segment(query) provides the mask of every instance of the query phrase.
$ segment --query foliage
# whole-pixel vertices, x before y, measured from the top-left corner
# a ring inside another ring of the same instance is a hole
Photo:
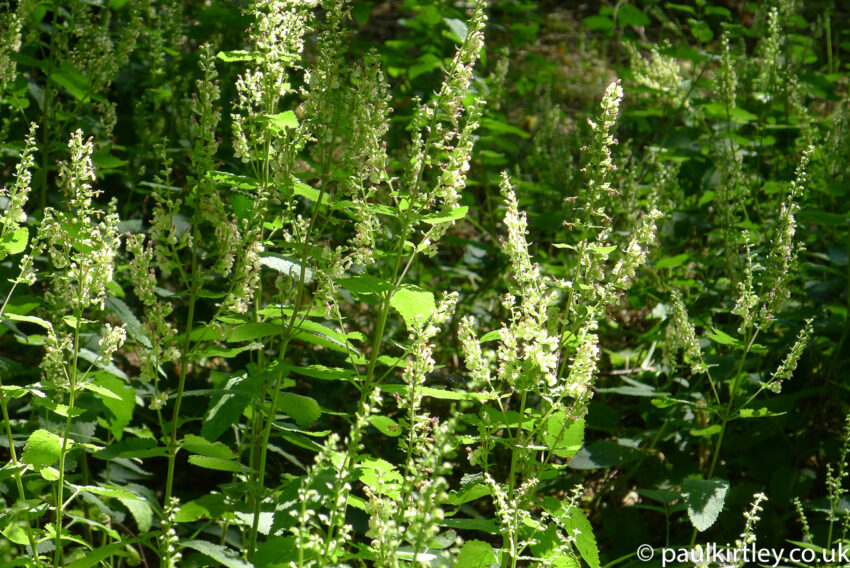
[[[0,2],[0,269],[7,284],[0,307],[0,408],[2,415],[0,562],[5,566],[186,566],[271,567],[377,566],[610,566],[635,563],[638,544],[700,548],[710,541],[744,546],[793,544],[823,551],[846,543],[847,376],[850,299],[846,199],[848,144],[845,10],[838,4],[622,2],[565,10],[558,3],[329,0],[34,2]]]

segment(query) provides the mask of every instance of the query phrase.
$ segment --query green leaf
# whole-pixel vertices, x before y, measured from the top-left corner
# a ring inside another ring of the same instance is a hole
[[[724,480],[705,480],[686,478],[682,484],[682,494],[688,509],[688,515],[693,526],[700,532],[705,531],[713,525],[723,508],[726,494],[729,488],[729,483]]]
[[[267,337],[279,334],[283,328],[281,325],[268,322],[248,322],[250,323],[241,324],[235,327],[228,336],[226,342],[234,342],[254,340],[260,338]]]
[[[441,212],[426,216],[421,219],[422,222],[433,225],[448,223],[466,217],[468,210],[468,206],[461,206],[446,212]]]
[[[26,227],[19,227],[11,232],[5,234],[0,244],[0,259],[4,258],[8,255],[14,255],[23,252],[26,248],[29,234]]]
[[[359,464],[360,474],[359,481],[372,489],[379,489],[387,496],[391,498],[397,498],[400,496],[399,487],[403,480],[401,474],[396,470],[395,466],[385,460],[378,458],[366,458]]]
[[[313,399],[309,397],[288,393],[283,393],[278,403],[278,409],[293,418],[298,426],[305,429],[310,427],[321,415],[321,410],[317,402]]]
[[[214,520],[220,518],[231,509],[222,493],[209,493],[197,499],[182,504],[176,514],[175,521],[179,523],[193,522],[203,518]]]
[[[391,297],[390,304],[403,318],[408,329],[410,329],[416,324],[425,322],[435,310],[436,306],[433,293],[421,289],[412,285],[402,285]]]
[[[30,316],[11,313],[5,313],[5,319],[22,322],[30,323],[38,325],[48,330],[52,329],[52,324],[49,322],[40,318],[34,316]]]
[[[102,169],[113,169],[120,168],[127,165],[130,162],[111,155],[108,149],[102,149],[104,150],[95,151],[92,155],[92,163],[96,166]]]
[[[716,434],[719,434],[722,428],[720,424],[715,424],[704,428],[696,429],[690,429],[690,435],[698,437],[709,437]]]
[[[141,539],[133,539],[131,540],[124,540],[117,542],[88,551],[78,559],[67,565],[67,568],[89,568],[108,558],[115,556],[125,557],[130,555],[123,549]]]
[[[585,514],[579,507],[571,507],[567,516],[569,520],[568,525],[576,536],[576,540],[575,545],[585,562],[592,568],[600,568],[599,553],[592,527]]]
[[[687,21],[690,27],[691,33],[698,42],[703,43],[710,41],[715,36],[710,26],[705,22],[700,20],[696,20],[692,18],[688,18]]]
[[[108,297],[105,302],[106,307],[116,315],[121,322],[125,324],[128,335],[138,343],[148,348],[153,347],[147,335],[143,326],[123,300],[113,297]]]
[[[780,416],[786,414],[786,412],[774,412],[767,409],[767,408],[762,407],[760,408],[744,408],[740,410],[739,415],[742,418],[758,418]]]
[[[30,435],[25,445],[24,450],[21,456],[21,461],[37,468],[53,465],[58,462],[61,454],[62,439],[58,436],[46,430],[38,429]],[[69,446],[73,443],[72,439],[68,441]]]
[[[91,93],[91,85],[88,79],[69,63],[63,63],[60,67],[56,68],[50,75],[50,79],[57,84],[61,86],[77,100],[85,102],[90,98]],[[91,97],[103,101],[102,97]]]
[[[146,500],[138,498],[131,498],[119,497],[118,501],[122,503],[129,511],[135,520],[140,533],[144,533],[151,529],[153,518],[153,510],[150,504]]]
[[[220,52],[215,57],[224,62],[239,62],[254,61],[258,59],[258,57],[255,53],[242,50],[232,50],[234,51]]]
[[[469,568],[489,568],[498,562],[495,552],[490,544],[476,540],[471,540],[465,542],[457,558],[455,565],[460,567]]]
[[[297,129],[298,125],[298,120],[294,112],[290,110],[282,113],[267,115],[264,117],[270,127],[276,132],[283,132],[287,129]]]
[[[224,444],[219,442],[211,442],[204,438],[192,434],[188,434],[182,439],[181,446],[191,453],[210,457],[214,457],[231,460],[236,457],[232,450]]]
[[[531,137],[529,133],[522,129],[508,123],[495,120],[491,118],[482,118],[480,121],[481,127],[497,134],[510,134],[518,136],[522,138],[527,139]]]
[[[249,373],[249,374],[230,378],[224,386],[224,393],[217,393],[212,396],[201,428],[201,433],[204,438],[210,441],[215,441],[228,429],[237,422],[264,378],[261,373]]]
[[[649,25],[651,21],[647,15],[639,8],[631,4],[622,4],[617,11],[617,22],[620,27],[634,26],[635,27],[644,27]]]
[[[402,432],[401,428],[396,421],[386,416],[378,415],[374,415],[369,418],[369,423],[386,436],[394,437],[398,437]]]
[[[641,495],[653,500],[657,501],[663,504],[668,505],[682,497],[679,492],[675,491],[656,489],[638,489],[637,492]]]
[[[718,329],[713,329],[705,335],[714,342],[719,344],[733,346],[740,349],[744,349],[743,343],[738,339],[733,337]]]
[[[544,438],[545,443],[556,456],[563,458],[572,458],[581,448],[584,438],[585,424],[583,419],[570,419],[565,411],[557,411],[548,419],[547,428]]]
[[[254,568],[249,564],[242,560],[236,552],[223,546],[218,545],[207,541],[195,540],[186,541],[181,544],[181,548],[191,548],[212,559],[224,566],[228,568]]]
[[[594,31],[606,33],[614,29],[615,25],[614,21],[610,17],[599,15],[595,15],[583,18],[582,23],[591,30]]]
[[[685,262],[690,258],[690,254],[682,254],[674,256],[662,258],[654,265],[660,269],[664,269],[673,268],[681,265]]]
[[[349,370],[339,368],[329,367],[317,364],[305,366],[296,366],[287,364],[285,367],[288,371],[304,376],[324,380],[329,380],[334,381],[338,380],[351,381],[354,377],[354,373]]]
[[[362,294],[378,294],[392,290],[393,286],[390,282],[366,274],[348,278],[343,278],[337,281],[339,284],[351,292]]]
[[[641,451],[633,447],[622,445],[610,440],[602,440],[591,444],[582,448],[573,458],[568,464],[569,468],[584,470],[597,469],[616,466],[620,466],[638,459],[644,454]]]
[[[457,390],[448,391],[431,387],[419,387],[418,392],[423,396],[428,396],[432,398],[444,400],[468,400],[472,399],[479,400],[487,400],[495,398],[495,395],[484,393],[474,393]],[[387,384],[378,386],[382,391],[391,394],[398,394],[403,397],[409,392],[409,386],[400,384]]]
[[[118,457],[130,458],[163,457],[167,455],[167,448],[157,446],[156,440],[149,438],[128,438],[116,443],[111,444],[105,448],[92,454],[99,459],[112,459]]]
[[[598,548],[591,524],[581,509],[577,507],[568,507],[565,502],[549,497],[544,499],[543,504],[544,509],[553,516],[561,520],[569,529],[569,533],[577,535],[575,545],[584,560],[592,568],[600,568]]]
[[[195,455],[190,455],[188,458],[188,462],[199,467],[220,471],[236,472],[241,473],[247,471],[247,469],[239,463],[235,461],[221,458]]]
[[[258,547],[252,559],[255,568],[285,568],[289,567],[291,561],[297,561],[297,548],[294,536],[271,536],[265,540],[263,544]]]
[[[281,255],[270,253],[265,253],[260,260],[261,265],[268,267],[297,281],[300,280],[302,268],[300,263],[289,259]],[[313,272],[310,267],[304,267],[304,280],[305,284],[309,284],[312,280]]]
[[[451,31],[451,38],[457,43],[462,43],[465,41],[468,31],[467,25],[463,20],[451,18],[444,18],[444,21]]]
[[[589,250],[591,253],[603,258],[607,258],[611,252],[614,252],[617,248],[616,244],[613,246],[607,246],[591,247]]]
[[[110,431],[117,440],[121,440],[124,430],[131,422],[135,406],[135,390],[124,381],[112,375],[104,373],[99,373],[93,384],[88,387],[97,386],[113,396],[102,395],[101,402],[108,412],[103,418],[108,425]]]

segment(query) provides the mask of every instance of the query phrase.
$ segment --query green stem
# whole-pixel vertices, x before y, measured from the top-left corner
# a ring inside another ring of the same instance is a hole
[[[8,412],[6,395],[2,383],[2,379],[0,379],[0,407],[9,444],[10,454],[13,465],[17,468],[20,466],[14,444],[11,428],[10,418]],[[25,513],[24,517],[25,529],[32,553],[36,566],[41,566],[36,547],[36,543],[28,517]],[[14,476],[18,492],[18,496],[21,501],[26,501],[25,493],[22,481],[22,472],[18,470]]]
[[[198,221],[196,217],[193,221],[193,232],[192,253],[188,311],[184,343],[179,374],[178,387],[171,423],[168,452],[168,464],[167,477],[164,498],[164,506],[168,506],[173,493],[174,469],[178,450],[177,443],[178,425],[181,406],[184,393],[191,345],[191,335],[193,328],[195,307],[199,291],[198,278],[198,264],[197,245],[198,241],[197,228]]]
[[[511,460],[508,481],[508,495],[512,499],[517,483],[517,477],[516,473],[518,460],[520,451],[518,447],[524,443],[522,429],[524,421],[524,416],[527,400],[528,391],[523,391],[521,395],[519,415],[519,422],[514,440],[512,446]],[[516,538],[516,526],[518,523],[518,517],[519,511],[514,511],[514,529],[511,533],[510,539],[503,534],[502,554],[502,568],[516,568],[517,561]],[[504,551],[508,546],[510,551],[509,556],[505,556]]]
[[[62,564],[62,547],[61,536],[64,505],[63,494],[65,479],[65,462],[68,449],[68,443],[77,387],[77,368],[79,349],[79,333],[83,311],[78,309],[75,315],[76,321],[74,336],[74,355],[69,381],[70,390],[66,421],[65,422],[59,459],[59,477],[57,489],[55,531],[55,542],[54,565],[57,568]],[[78,297],[78,302],[82,303],[82,298]]]

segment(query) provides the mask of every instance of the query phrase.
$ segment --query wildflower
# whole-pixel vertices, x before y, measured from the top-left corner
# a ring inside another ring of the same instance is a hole
[[[697,340],[694,325],[689,322],[687,313],[681,296],[678,291],[672,291],[673,307],[672,324],[668,329],[668,337],[672,338],[673,345],[684,347],[685,352],[684,357],[685,361],[690,364],[692,374],[707,373],[707,367],[703,359],[701,349]]]
[[[783,381],[790,379],[802,354],[807,346],[813,332],[812,323],[814,319],[810,318],[806,320],[804,328],[800,332],[791,348],[779,366],[766,383],[766,388],[775,393],[779,393],[782,387]]]

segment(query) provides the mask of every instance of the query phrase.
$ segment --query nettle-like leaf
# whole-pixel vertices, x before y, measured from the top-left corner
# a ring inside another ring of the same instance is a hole
[[[59,436],[43,429],[38,429],[30,435],[25,445],[21,460],[25,463],[33,466],[39,468],[52,465],[58,462],[61,454],[62,440]],[[69,439],[69,444],[73,442]]]
[[[565,411],[556,411],[548,420],[546,429],[544,435],[544,442],[555,455],[562,458],[571,458],[580,450],[584,439],[585,424],[583,419],[570,419]]]
[[[724,480],[704,480],[687,478],[682,482],[682,495],[688,508],[688,515],[693,526],[700,532],[705,531],[713,525],[722,510],[730,483]]]
[[[223,546],[208,541],[196,540],[190,540],[181,543],[182,547],[196,550],[205,556],[214,560],[227,568],[252,568],[252,565],[242,560],[236,552]]]
[[[488,568],[497,563],[497,558],[495,552],[490,544],[477,540],[472,540],[465,542],[457,558],[455,565],[470,568]]]
[[[412,285],[402,285],[393,295],[389,304],[401,315],[409,330],[414,324],[425,322],[436,309],[436,305],[433,293]]]

